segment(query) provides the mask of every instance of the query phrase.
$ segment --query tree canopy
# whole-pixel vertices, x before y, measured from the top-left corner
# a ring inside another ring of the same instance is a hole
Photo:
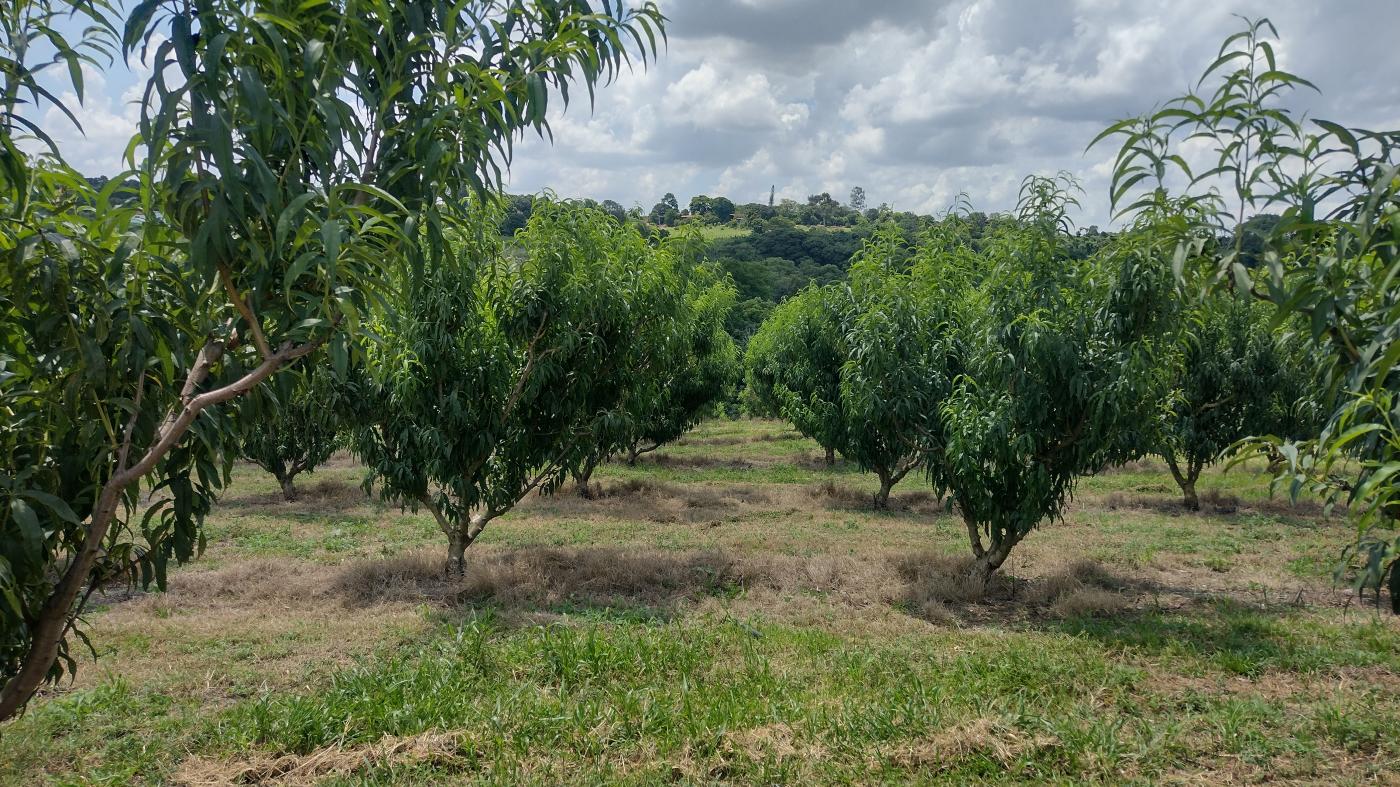
[[[1200,507],[1195,485],[1204,469],[1239,441],[1254,436],[1274,436],[1299,440],[1315,434],[1315,396],[1311,391],[1314,370],[1308,353],[1296,336],[1279,336],[1271,329],[1263,306],[1228,293],[1207,298],[1184,311],[1176,350],[1164,357],[1170,379],[1160,441],[1157,446],[1182,491],[1184,504],[1192,510]]]
[[[651,247],[634,228],[621,226],[597,209],[540,200],[518,239],[524,256],[505,254],[489,223],[453,241],[453,254],[412,282],[382,327],[385,342],[370,347],[363,417],[368,425],[356,433],[356,449],[373,472],[370,481],[385,499],[431,512],[448,540],[448,569],[456,574],[465,571],[464,552],[490,523],[534,489],[554,490],[608,426],[640,370],[638,360],[659,343],[674,341],[677,290],[670,258]]]
[[[0,719],[16,714],[42,683],[72,671],[67,641],[88,595],[108,577],[127,573],[163,585],[167,562],[192,557],[202,543],[200,523],[229,459],[219,405],[252,390],[274,373],[325,345],[333,367],[342,371],[365,317],[377,310],[401,269],[441,257],[463,201],[498,185],[517,135],[528,129],[548,134],[547,110],[581,84],[588,91],[655,53],[663,19],[655,6],[498,0],[411,3],[353,0],[320,3],[146,0],[133,5],[123,24],[105,2],[20,0],[4,15],[0,188],[0,313],[0,396],[12,425],[4,435],[0,520],[6,552],[0,571]],[[35,158],[21,153],[15,137],[34,125],[16,112],[22,88],[65,110],[61,99],[43,91],[34,62],[65,63],[80,97],[81,63],[114,55],[119,39],[123,55],[154,62],[129,158],[138,164],[97,191],[54,156]],[[95,22],[72,47],[55,32],[54,19],[72,9]],[[156,503],[139,518],[137,483],[146,480]],[[29,48],[41,36],[58,50]]]
[[[1228,288],[1273,305],[1275,326],[1297,319],[1320,354],[1322,426],[1317,438],[1294,441],[1282,436],[1254,442],[1256,452],[1284,457],[1287,471],[1276,482],[1295,496],[1307,490],[1347,504],[1359,528],[1352,554],[1360,556],[1356,587],[1378,589],[1389,578],[1393,599],[1400,598],[1400,537],[1393,532],[1400,501],[1400,436],[1393,422],[1400,345],[1395,343],[1400,261],[1400,131],[1350,128],[1330,120],[1301,118],[1289,107],[1288,96],[1297,88],[1316,89],[1310,82],[1281,68],[1275,50],[1277,32],[1267,19],[1255,19],[1226,39],[1193,92],[1168,102],[1159,109],[1109,125],[1095,141],[1121,139],[1112,178],[1112,196],[1119,213],[1154,227],[1158,238],[1175,245],[1174,266],[1185,275],[1202,273],[1203,289]],[[1195,171],[1182,153],[1187,142],[1209,156],[1209,168]]]

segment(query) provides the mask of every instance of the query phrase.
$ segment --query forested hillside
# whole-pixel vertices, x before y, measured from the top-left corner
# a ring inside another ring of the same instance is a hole
[[[941,216],[895,211],[887,205],[865,208],[863,190],[856,186],[847,206],[837,202],[827,193],[812,195],[804,205],[788,199],[776,205],[753,203],[736,205],[729,198],[700,195],[692,198],[687,208],[681,209],[674,195],[668,193],[646,214],[639,206],[627,210],[613,200],[582,199],[585,205],[597,207],[623,223],[636,226],[655,241],[678,232],[697,232],[705,241],[705,256],[732,277],[739,298],[725,325],[735,339],[744,345],[775,306],[810,285],[822,286],[846,279],[852,258],[880,227],[893,225],[909,243],[950,216],[956,216],[973,244],[980,243],[991,227],[1017,220],[1011,215],[971,210],[964,202],[952,207]],[[512,235],[528,222],[536,195],[509,195],[501,226],[502,235]],[[1088,256],[1110,236],[1093,226],[1077,230],[1075,256]]]

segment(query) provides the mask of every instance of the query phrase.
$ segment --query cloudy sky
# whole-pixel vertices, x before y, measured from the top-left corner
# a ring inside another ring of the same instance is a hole
[[[1270,17],[1279,29],[1281,66],[1314,81],[1324,93],[1297,96],[1296,104],[1313,115],[1365,127],[1400,128],[1400,2],[1392,0],[1177,0],[1155,4],[1137,0],[664,0],[670,42],[659,63],[600,90],[595,111],[581,103],[553,116],[554,144],[531,138],[518,147],[509,185],[515,193],[551,189],[563,196],[587,196],[650,208],[664,192],[674,192],[683,206],[693,194],[724,194],[737,202],[766,201],[770,185],[782,200],[827,191],[843,202],[856,184],[865,188],[870,203],[923,212],[940,212],[962,191],[979,210],[1008,210],[1024,175],[1069,170],[1080,177],[1087,192],[1080,224],[1107,223],[1108,146],[1084,153],[1085,144],[1110,121],[1141,112],[1190,88],[1225,36],[1242,24],[1233,14]],[[120,153],[132,131],[140,67],[90,75],[90,101],[82,111],[86,136],[62,131],[64,152],[82,171],[118,171]]]

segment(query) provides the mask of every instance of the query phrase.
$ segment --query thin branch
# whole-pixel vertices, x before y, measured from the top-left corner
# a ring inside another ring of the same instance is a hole
[[[285,343],[256,367],[237,380],[220,388],[196,395],[194,391],[207,379],[212,367],[223,356],[224,346],[221,341],[211,341],[201,350],[194,367],[188,375],[181,394],[182,407],[169,413],[157,433],[157,439],[140,461],[115,476],[109,483],[123,487],[150,472],[156,464],[181,438],[198,415],[206,408],[235,398],[248,392],[284,365],[317,350],[329,337],[329,333],[325,337],[298,345]]]
[[[535,365],[539,359],[548,355],[554,348],[538,356],[535,355],[535,349],[538,343],[542,339],[547,326],[547,321],[542,322],[526,349],[527,360],[500,414],[498,423],[504,424],[523,394],[524,387],[528,381]]]
[[[632,453],[634,457],[657,450],[662,447],[662,443],[657,442],[648,447],[634,449]]]
[[[138,419],[145,386],[145,373],[143,372],[139,377],[137,390],[133,402],[133,408],[124,430],[124,434],[118,455],[117,471],[121,472],[126,469],[127,462],[136,424]]]
[[[968,534],[971,547],[975,557],[981,559],[986,553],[986,549],[983,543],[978,525],[968,514],[964,508],[963,515],[964,521]]]
[[[219,277],[230,300],[240,314],[250,327],[254,342],[262,358],[266,359],[272,357],[272,351],[262,330],[258,319],[249,305],[238,291],[233,282],[231,272],[225,263],[219,262],[217,268]]]
[[[435,502],[426,493],[416,496],[419,502],[432,513],[440,528],[445,534],[452,535],[453,526],[439,510]]]

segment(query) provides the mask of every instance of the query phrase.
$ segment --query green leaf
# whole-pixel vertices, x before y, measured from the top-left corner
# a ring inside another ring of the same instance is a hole
[[[17,525],[20,535],[24,542],[26,553],[32,558],[37,558],[41,553],[45,536],[35,511],[22,499],[15,497],[10,500],[10,514],[12,519]]]

